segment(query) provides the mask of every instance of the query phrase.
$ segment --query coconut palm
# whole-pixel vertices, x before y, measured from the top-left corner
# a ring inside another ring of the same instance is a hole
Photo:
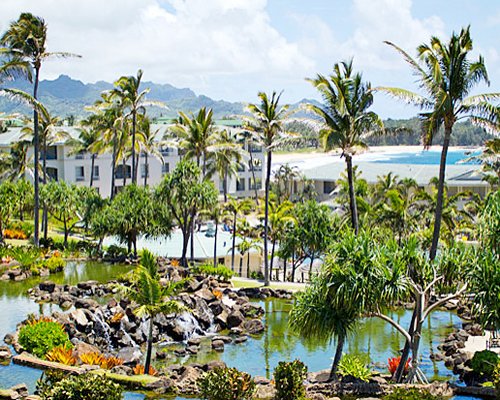
[[[176,140],[176,145],[183,150],[186,157],[195,159],[197,164],[202,170],[203,177],[205,177],[207,170],[207,162],[211,148],[217,141],[217,132],[215,129],[212,109],[207,109],[203,106],[196,115],[188,115],[179,111],[179,116],[175,125],[170,128],[170,132]]]
[[[59,52],[46,52],[47,25],[43,19],[30,13],[22,13],[17,20],[11,23],[6,31],[0,39],[0,44],[5,47],[3,51],[8,59],[11,66],[6,69],[21,71],[30,81],[33,81],[33,98],[37,101],[41,66],[43,61],[52,57],[62,57],[75,56],[74,54]],[[35,107],[33,113],[34,129],[33,127],[34,162],[34,243],[37,247],[39,243],[39,176],[37,166],[39,162],[39,130],[38,126],[39,122],[38,117],[39,109]]]
[[[261,161],[258,159],[254,159],[253,154],[254,136],[251,131],[244,130],[239,133],[239,135],[245,147],[245,144],[249,155],[249,167],[251,168],[255,197],[255,201],[257,206],[259,205],[258,190],[256,182],[256,178],[255,173],[256,167],[261,166]]]
[[[27,140],[21,140],[12,144],[10,151],[10,153],[1,153],[2,158],[0,170],[0,178],[15,181],[25,178],[28,175],[33,176],[33,169],[32,156],[28,156],[28,153],[31,142]]]
[[[436,37],[432,37],[429,44],[422,44],[416,48],[418,59],[412,58],[408,53],[393,43],[385,42],[400,53],[418,78],[419,86],[425,94],[421,95],[405,89],[389,87],[377,88],[407,103],[414,104],[424,110],[419,114],[422,121],[423,137],[423,143],[426,148],[432,145],[439,129],[444,126],[444,134],[440,163],[437,201],[434,216],[434,222],[432,242],[430,250],[430,259],[435,260],[438,245],[442,218],[446,163],[448,149],[454,125],[459,119],[470,118],[472,122],[489,126],[498,126],[499,120],[498,109],[489,102],[500,98],[500,93],[479,94],[469,96],[473,89],[481,82],[490,83],[482,55],[475,61],[471,60],[469,56],[473,49],[473,44],[468,27],[461,29],[460,34],[453,33],[447,44]]]
[[[137,170],[136,149],[136,139],[137,119],[139,115],[145,115],[146,110],[145,106],[152,106],[165,107],[163,103],[156,101],[146,101],[145,97],[149,92],[149,88],[140,91],[140,87],[143,74],[143,71],[139,69],[136,77],[132,76],[123,76],[115,82],[115,87],[112,91],[112,95],[118,97],[124,109],[129,111],[125,116],[126,120],[131,117],[132,124],[131,129],[131,147],[132,169],[132,182],[137,185]]]
[[[144,250],[141,259],[140,264],[135,271],[132,280],[131,286],[119,285],[118,289],[122,292],[124,296],[131,300],[138,306],[133,312],[139,317],[144,317],[149,319],[149,328],[147,340],[147,348],[145,360],[145,373],[149,375],[150,371],[153,337],[154,317],[159,314],[170,314],[177,313],[187,310],[182,304],[172,298],[183,286],[185,281],[174,282],[170,281],[160,283],[160,276],[156,259],[148,250]]]
[[[263,148],[266,152],[265,204],[264,237],[264,264],[265,268],[264,275],[265,285],[269,286],[269,267],[268,250],[269,228],[269,199],[272,158],[272,153],[275,148],[283,144],[291,139],[293,135],[285,130],[285,123],[290,115],[288,104],[280,107],[279,103],[281,95],[274,92],[270,97],[265,93],[259,91],[260,104],[248,104],[247,111],[253,116],[244,118],[244,123],[245,129],[251,132],[255,143]]]
[[[289,164],[285,164],[280,166],[278,170],[274,174],[273,189],[277,196],[280,201],[290,201],[293,193],[293,189],[294,183],[300,176],[300,172],[296,166],[290,166]]]
[[[306,108],[321,118],[320,137],[323,148],[327,151],[337,148],[342,149],[341,157],[345,158],[347,169],[349,188],[350,211],[352,226],[357,235],[359,228],[358,216],[354,184],[352,158],[359,150],[367,147],[365,139],[376,132],[380,132],[384,130],[382,121],[377,114],[369,110],[373,102],[373,93],[369,82],[363,82],[361,73],[354,73],[352,61],[345,62],[334,64],[333,73],[328,77],[318,74],[316,78],[307,80],[320,92],[324,102],[324,106],[308,105]]]
[[[479,162],[482,166],[482,170],[485,174],[483,180],[488,182],[492,187],[495,185],[500,185],[500,138],[494,138],[486,142],[482,151],[480,155],[474,155],[463,160],[463,162]]]
[[[217,131],[217,136],[214,144],[210,146],[208,150],[211,154],[212,160],[208,167],[206,176],[211,178],[216,172],[223,185],[223,190],[224,202],[227,202],[228,184],[228,179],[231,177],[237,176],[238,168],[244,157],[244,152],[239,144],[237,135],[232,133],[229,130],[224,129]]]
[[[159,129],[152,131],[151,126],[150,120],[146,116],[140,118],[139,125],[139,144],[141,151],[144,155],[145,161],[144,186],[147,186],[148,179],[149,173],[149,156],[152,156],[158,160],[163,163],[164,161],[163,157],[160,151],[160,143],[158,139],[159,135]]]
[[[229,202],[225,203],[224,208],[225,212],[232,216],[232,235],[231,258],[231,268],[234,272],[235,268],[234,264],[235,256],[237,228],[237,221],[239,216],[243,214],[251,211],[253,207],[253,202],[249,199],[238,200],[233,198],[229,198]]]

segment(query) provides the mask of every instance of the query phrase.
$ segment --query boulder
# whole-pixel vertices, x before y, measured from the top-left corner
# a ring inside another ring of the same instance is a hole
[[[237,311],[233,311],[235,312],[230,313],[227,318],[227,326],[229,329],[240,326],[245,320],[245,319],[241,312]]]
[[[235,344],[238,344],[246,342],[248,339],[248,337],[246,336],[240,336],[234,339],[234,341]]]
[[[80,299],[80,298],[75,301],[74,306],[75,304],[75,308],[82,308],[94,311],[98,308],[99,308],[99,303],[96,301],[92,299]]]
[[[187,342],[188,345],[193,346],[199,346],[201,342],[201,338],[190,338]]]
[[[257,319],[251,319],[253,320],[248,320],[243,322],[243,328],[250,334],[257,334],[263,332],[265,328],[265,326],[261,320]]]
[[[135,365],[141,361],[142,357],[142,353],[139,347],[127,347],[122,349],[118,351],[117,357],[123,359],[125,365]]]
[[[12,353],[9,347],[7,346],[0,346],[0,363],[4,363],[9,361],[12,357]]]
[[[207,302],[210,302],[216,300],[216,298],[214,294],[208,288],[204,287],[194,293],[194,295],[201,298]]]
[[[224,342],[221,340],[214,340],[211,345],[213,350],[218,351],[224,351]]]
[[[130,376],[134,375],[133,369],[130,367],[123,365],[119,365],[114,367],[110,370],[113,374],[114,373],[121,375],[125,375]]]
[[[220,340],[226,344],[232,343],[232,338],[228,336],[224,336],[220,335],[218,336],[214,336],[212,339],[212,341]]]
[[[88,280],[90,281],[80,282],[77,285],[78,288],[86,291],[93,290],[99,283],[98,281],[92,280]]]
[[[56,286],[57,285],[53,282],[49,280],[38,283],[39,284],[39,289],[43,291],[45,291],[49,293],[53,293]]]
[[[74,343],[73,352],[76,357],[78,357],[82,354],[91,353],[100,353],[100,350],[96,347],[82,341],[76,341],[76,343]]]
[[[89,325],[89,321],[83,309],[79,308],[74,310],[70,312],[70,317],[76,324],[79,330],[84,331],[85,331],[88,325]]]
[[[199,350],[199,348],[200,347],[192,345],[194,346],[188,346],[186,349],[187,352],[191,354],[197,354]]]
[[[171,379],[167,377],[163,376],[158,380],[154,382],[150,383],[146,385],[146,389],[151,390],[156,393],[158,394],[162,394],[171,393],[175,391],[175,382]]]
[[[184,370],[177,380],[176,385],[179,391],[184,394],[193,394],[198,391],[197,386],[197,381],[201,376],[203,372],[201,369],[195,368],[191,366],[186,366]]]

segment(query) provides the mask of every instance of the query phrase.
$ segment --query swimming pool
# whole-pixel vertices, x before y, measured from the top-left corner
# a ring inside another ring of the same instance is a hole
[[[435,165],[440,165],[441,150],[424,150],[405,152],[391,152],[375,154],[371,154],[367,157],[366,162],[370,157],[372,162],[378,163],[401,164]],[[479,155],[482,151],[475,149],[453,149],[448,151],[447,158],[447,165],[460,164],[477,164],[477,162],[471,161],[464,163],[462,161],[474,155]]]

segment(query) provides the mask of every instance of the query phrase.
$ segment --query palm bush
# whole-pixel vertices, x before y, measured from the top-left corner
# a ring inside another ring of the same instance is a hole
[[[255,383],[249,374],[240,371],[235,368],[229,368],[217,368],[203,375],[197,382],[203,399],[210,400],[252,400],[256,387]]]
[[[307,366],[299,360],[295,360],[291,362],[279,362],[274,372],[274,376],[276,392],[275,400],[302,400],[306,398],[306,394],[304,382],[307,376]]]

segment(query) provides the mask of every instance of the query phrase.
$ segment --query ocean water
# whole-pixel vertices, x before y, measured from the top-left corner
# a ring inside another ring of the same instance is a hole
[[[441,150],[421,150],[414,152],[391,152],[379,154],[375,156],[372,162],[379,163],[402,164],[434,165],[440,165]],[[481,151],[475,150],[455,149],[453,150],[449,150],[447,156],[447,165],[460,164],[477,164],[473,161],[464,162],[462,161],[474,155],[479,155]]]

